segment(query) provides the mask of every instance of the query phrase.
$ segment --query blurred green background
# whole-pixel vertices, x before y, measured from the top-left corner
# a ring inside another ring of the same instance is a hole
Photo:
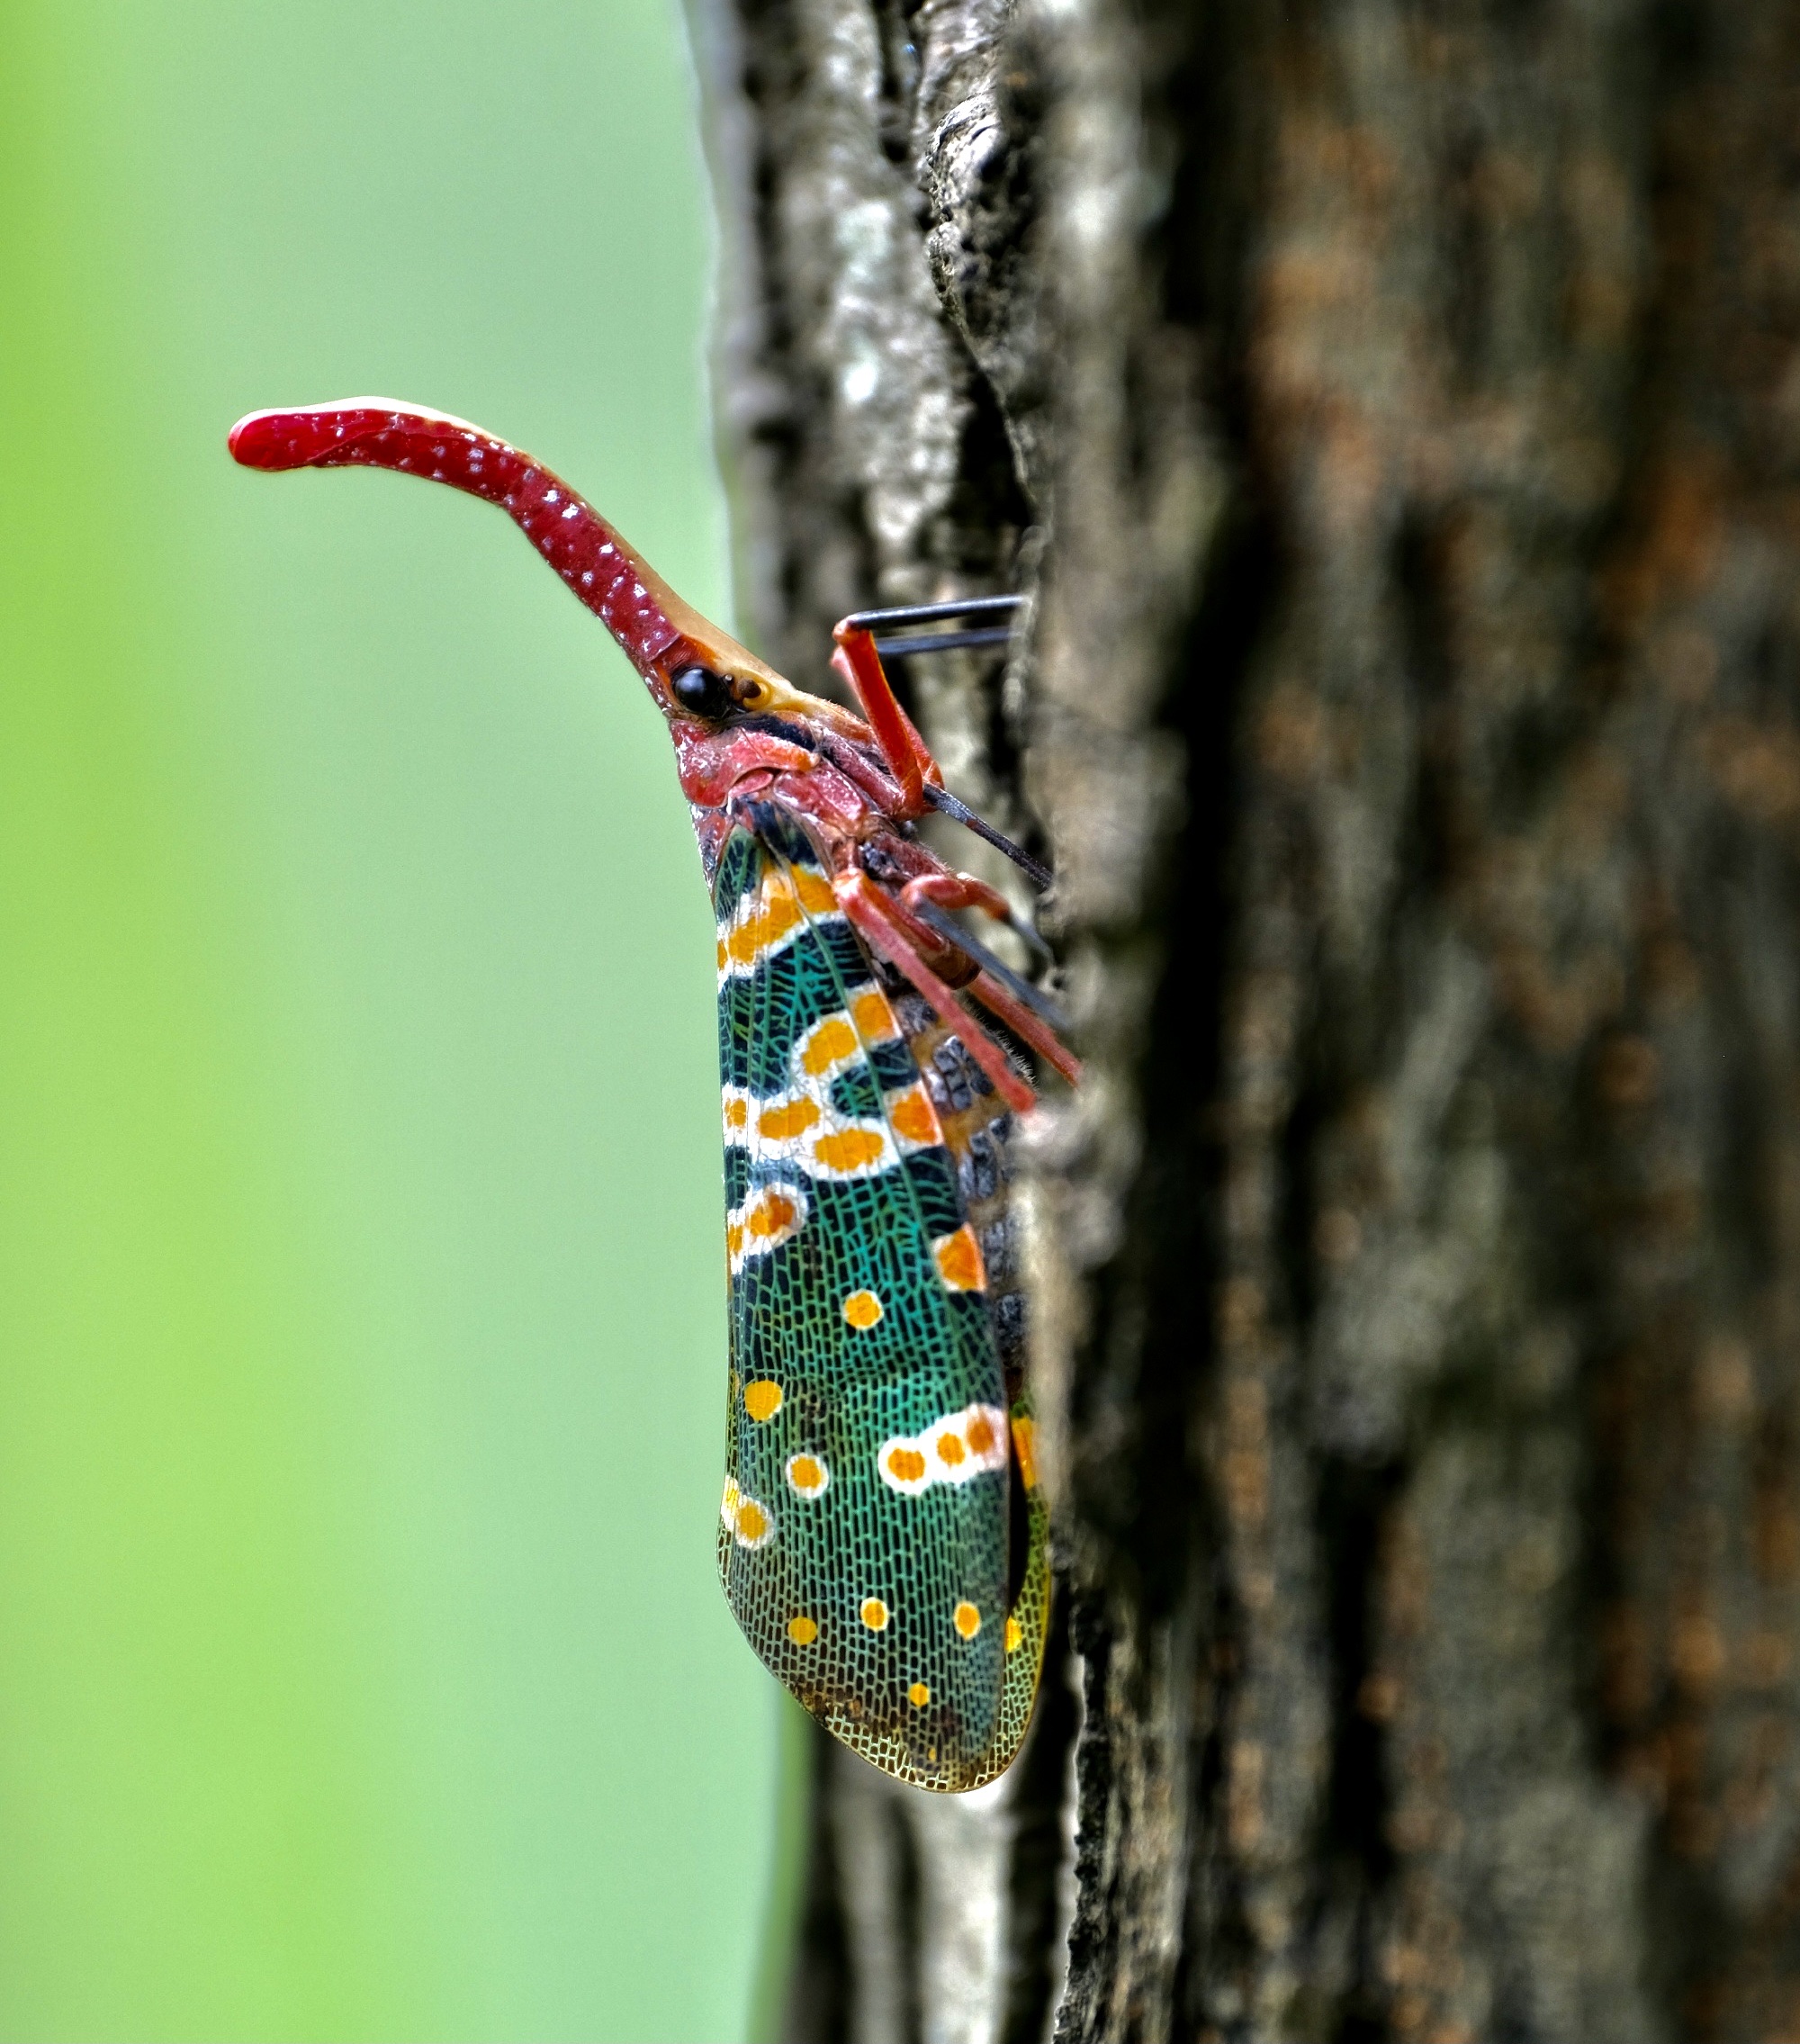
[[[746,2031],[778,1855],[777,1694],[734,1631],[713,1574],[725,1371],[710,928],[695,849],[660,722],[619,655],[501,519],[471,500],[367,473],[260,478],[228,463],[224,432],[248,408],[375,390],[475,418],[561,467],[703,609],[726,608],[724,538],[699,364],[710,252],[680,21],[666,0],[534,6],[6,0],[0,22],[0,2030],[12,2037],[731,2039]]]

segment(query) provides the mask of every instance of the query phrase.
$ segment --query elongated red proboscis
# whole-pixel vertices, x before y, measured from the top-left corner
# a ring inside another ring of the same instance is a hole
[[[670,610],[686,611],[606,520],[555,474],[527,455],[468,422],[447,415],[368,398],[307,408],[256,411],[239,421],[229,436],[230,451],[241,464],[265,472],[363,464],[416,474],[478,497],[506,510],[580,599],[606,625],[633,663],[646,678],[680,662],[679,643],[690,636]]]

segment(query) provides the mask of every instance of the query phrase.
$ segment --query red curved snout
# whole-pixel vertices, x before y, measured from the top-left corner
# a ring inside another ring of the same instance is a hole
[[[273,409],[248,414],[233,427],[228,437],[229,451],[240,464],[266,473],[350,460],[354,451],[381,434],[446,428],[466,433],[477,430],[446,415],[373,396],[313,407]]]
[[[663,590],[613,528],[554,473],[522,451],[454,416],[378,397],[358,397],[326,404],[256,411],[237,422],[227,443],[237,462],[254,470],[278,472],[310,466],[364,465],[410,473],[473,495],[505,510],[577,598],[602,620],[646,680],[680,653],[686,635],[662,608]]]

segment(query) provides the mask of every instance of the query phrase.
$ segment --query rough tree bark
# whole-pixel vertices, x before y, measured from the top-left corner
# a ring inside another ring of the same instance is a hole
[[[806,1911],[788,2021],[795,2044],[925,2039],[1744,2039],[1800,2035],[1800,9],[1765,0],[694,0],[727,256],[719,393],[753,629],[787,671],[815,685],[833,617],[867,601],[1030,589],[1030,642],[1004,675],[952,661],[912,675],[917,709],[957,789],[1053,856],[1059,881],[1046,914],[1094,1076],[1031,1133],[1036,1366],[1056,1476],[1066,1623],[1029,1753],[997,1791],[957,1802],[895,1787],[820,1744]]]

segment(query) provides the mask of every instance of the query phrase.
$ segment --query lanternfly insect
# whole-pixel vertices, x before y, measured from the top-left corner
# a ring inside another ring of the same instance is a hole
[[[731,1371],[719,1560],[728,1601],[760,1659],[834,1734],[889,1774],[933,1789],[968,1790],[1004,1769],[1023,1739],[1040,1677],[1050,1597],[1047,1510],[1037,1483],[1018,1286],[1007,1235],[1007,1134],[1035,1096],[1006,1049],[958,998],[961,990],[1069,1081],[1079,1076],[1048,1002],[953,918],[968,908],[1012,923],[1004,896],[940,861],[911,828],[931,808],[979,831],[1044,884],[1048,875],[952,797],[884,674],[881,655],[1004,640],[1005,626],[978,624],[894,644],[875,630],[1006,613],[1012,598],[852,616],[837,626],[834,663],[864,713],[803,693],[681,601],[582,500],[525,454],[455,418],[368,398],[248,416],[230,435],[235,459],[258,470],[363,464],[420,473],[501,506],[624,649],[669,725],[716,912]]]

